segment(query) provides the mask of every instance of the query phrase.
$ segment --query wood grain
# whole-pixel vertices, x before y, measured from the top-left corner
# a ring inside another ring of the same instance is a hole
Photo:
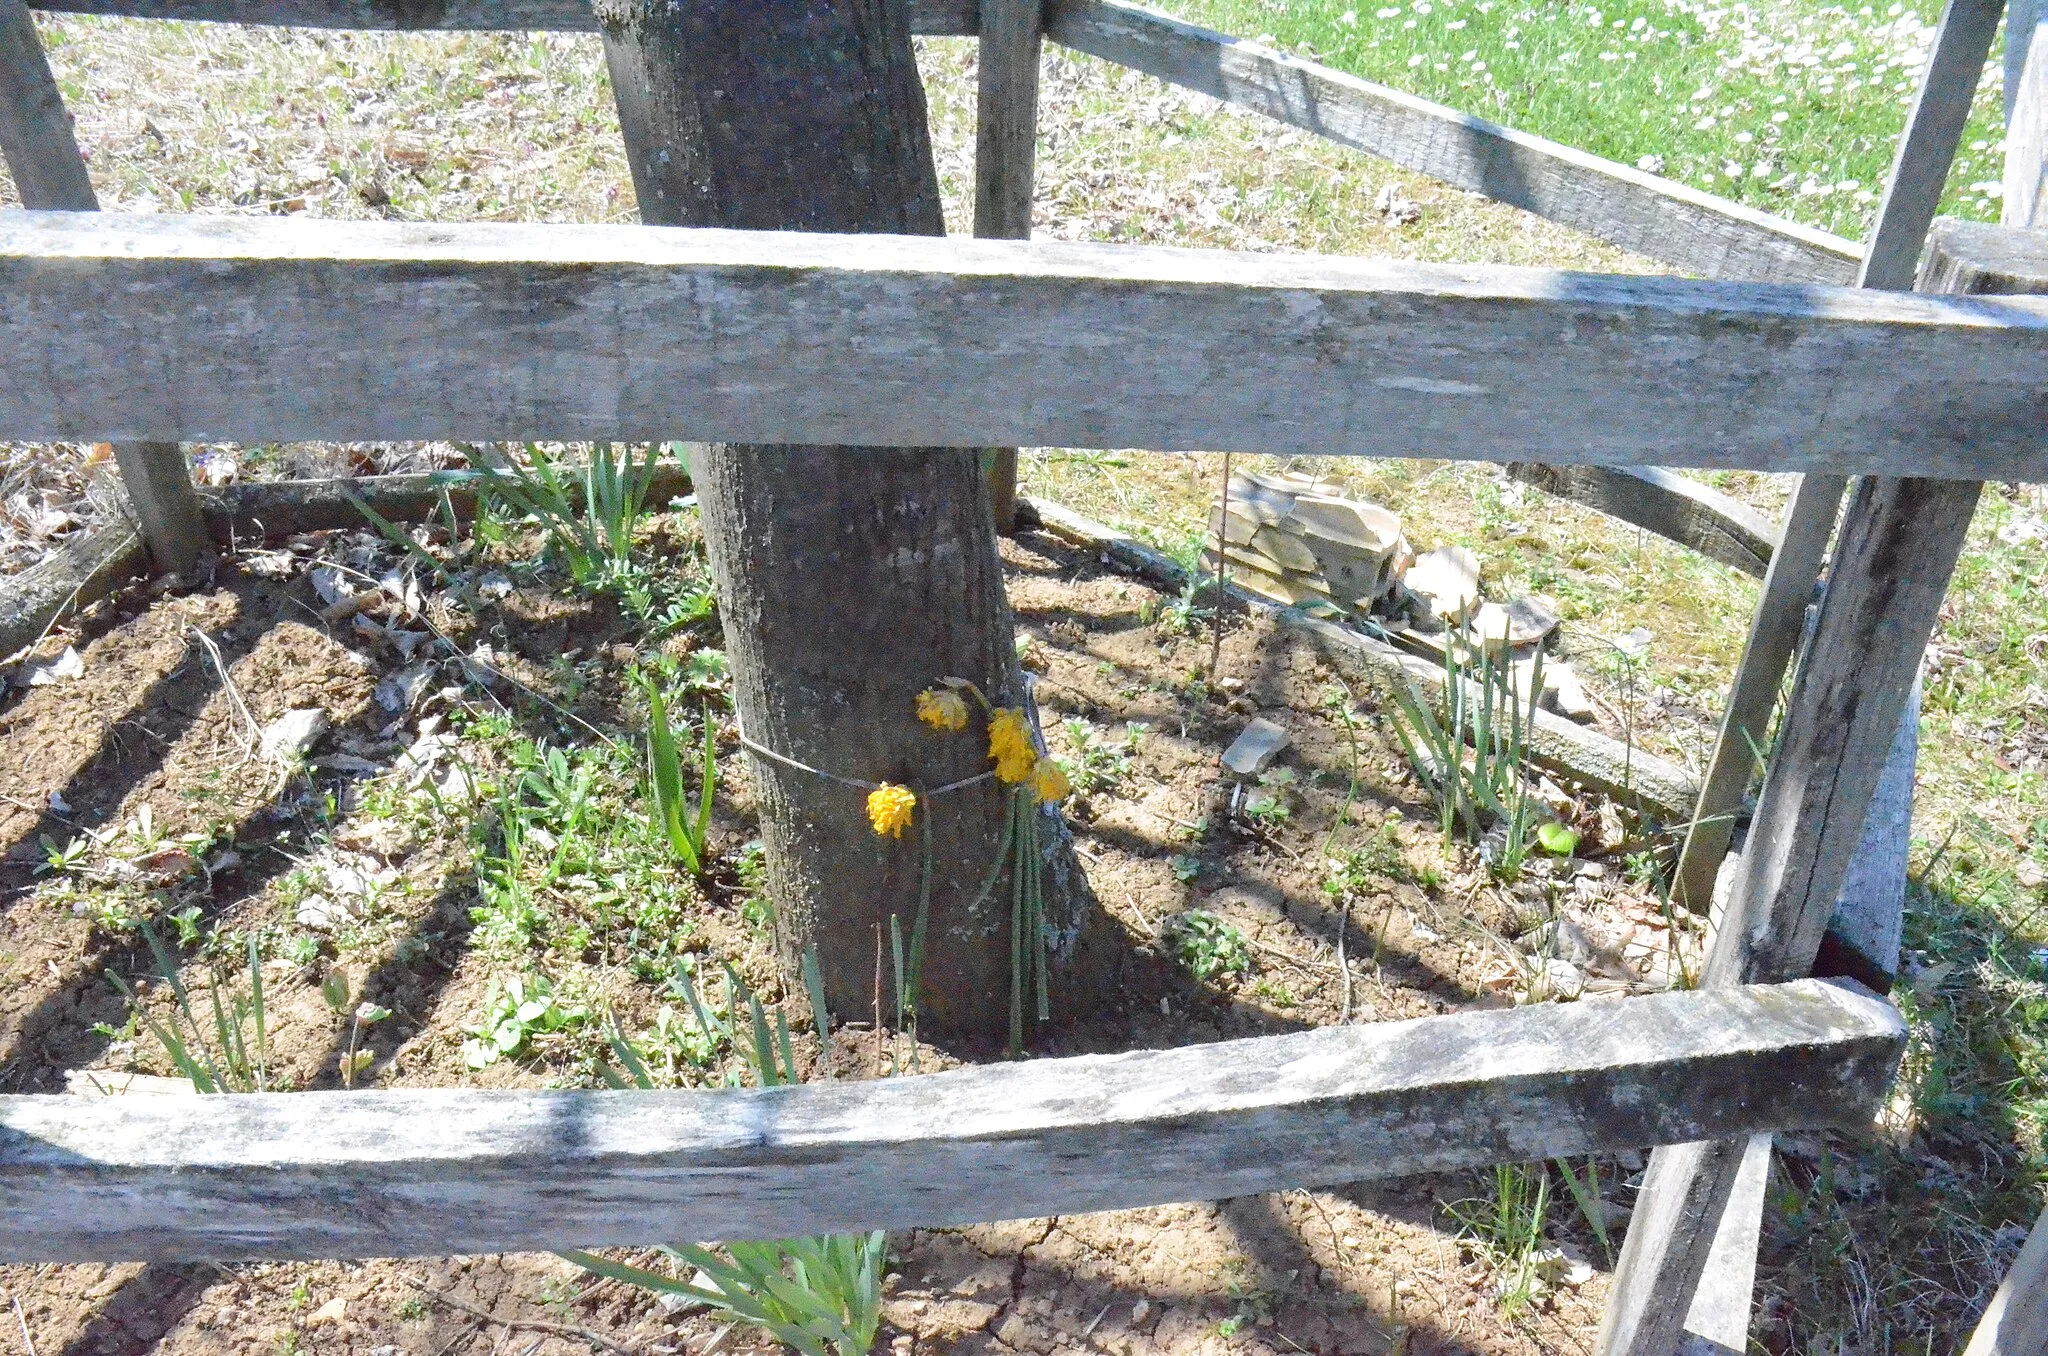
[[[0,1261],[28,1262],[436,1255],[906,1227],[1131,1207],[1791,1127],[1845,1124],[1873,1110],[1903,1053],[1904,1025],[1891,1007],[1852,986],[1807,980],[1791,985],[1469,1013],[1156,1051],[985,1066],[920,1077],[763,1090],[646,1092],[375,1091],[177,1098],[0,1097]]]
[[[20,201],[27,206],[57,210],[96,211],[96,197],[73,135],[68,115],[28,9],[18,0],[0,0],[0,155],[4,155]]]
[[[2036,0],[2011,0],[2008,9],[2005,57],[2006,139],[2001,216],[2003,224],[2033,230],[2042,220],[2042,196],[2048,185],[2048,40],[2043,40],[2048,21]]]
[[[0,661],[35,643],[62,615],[100,600],[144,566],[145,552],[140,538],[133,526],[124,521],[99,527],[53,550],[30,567],[0,580]]]
[[[1980,483],[1871,477],[1857,482],[1846,511],[1814,640],[1800,668],[1728,908],[1711,943],[1702,983],[1713,988],[1808,973],[1861,838],[1863,822],[1978,497]],[[1690,1303],[1743,1155],[1739,1140],[1654,1155],[1623,1252],[1602,1331],[1603,1353],[1667,1356],[1679,1337],[1673,1309]]]
[[[597,26],[588,0],[37,0],[32,7],[51,11],[156,19],[172,19],[333,29],[392,30],[480,30],[597,32]],[[975,0],[909,0],[912,32],[930,35],[971,36],[979,31]]]
[[[1845,283],[1854,278],[1861,249],[1850,242],[1546,139],[1496,125],[1406,93],[1181,21],[1124,0],[1048,0],[1047,34],[1068,46],[1254,111],[1707,277]]]
[[[981,0],[981,39],[977,56],[977,135],[975,165],[974,234],[980,238],[1024,240],[1031,236],[1034,193],[1039,74],[1042,38],[1039,0]],[[992,514],[999,532],[1010,535],[1016,528],[1018,467],[1016,447],[992,448],[987,470]]]
[[[66,111],[29,12],[19,0],[0,0],[0,145],[22,203],[28,208],[69,213],[96,213],[97,200]],[[124,442],[115,448],[116,460],[156,569],[172,573],[187,573],[210,547],[183,452],[174,442]],[[93,365],[88,355],[79,355],[76,372],[90,371]]]
[[[1993,1296],[1973,1332],[1963,1356],[2048,1356],[2048,1211],[2034,1225],[2014,1265]]]
[[[465,225],[18,213],[0,220],[0,432],[11,438],[291,440],[613,438],[968,446],[1047,445],[1410,456],[1677,465],[2047,479],[2048,300],[1896,296],[1846,290],[1355,259],[1310,259],[1126,246],[585,226]]]
[[[1778,531],[1747,505],[1696,481],[1658,467],[1566,467],[1529,463],[1510,463],[1512,478],[1647,530],[1756,577],[1764,577]]]
[[[1805,609],[1812,598],[1847,483],[1841,476],[1809,475],[1802,477],[1788,504],[1783,535],[1765,575],[1764,585],[1731,686],[1715,746],[1673,879],[1672,899],[1697,914],[1708,913],[1717,875],[1731,842],[1736,818],[1769,739],[1769,729],[1785,673],[1801,635]]]
[[[1930,225],[1933,221],[2005,6],[2005,0],[1947,0],[1931,53],[1899,144],[1858,278],[1860,286],[1897,291],[1913,288]]]

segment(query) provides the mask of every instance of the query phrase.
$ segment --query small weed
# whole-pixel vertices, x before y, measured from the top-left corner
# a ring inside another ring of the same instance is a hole
[[[697,803],[693,811],[684,796],[684,770],[658,683],[647,686],[649,704],[648,751],[648,781],[655,812],[654,821],[677,862],[693,875],[702,875],[709,867],[707,840],[717,779],[714,724],[707,709],[703,717],[703,739],[697,762]]]
[[[48,833],[37,836],[43,852],[43,859],[34,869],[34,874],[65,874],[81,870],[91,846],[90,838],[83,834],[76,835],[60,845]]]
[[[1291,817],[1290,790],[1296,779],[1292,768],[1280,767],[1269,770],[1259,776],[1259,789],[1247,795],[1244,802],[1244,813],[1259,825],[1268,830],[1276,829]]]
[[[1207,910],[1191,910],[1174,919],[1166,932],[1178,960],[1198,979],[1208,981],[1227,975],[1242,975],[1251,969],[1250,945],[1241,930]]]
[[[195,1015],[190,993],[179,976],[177,964],[149,926],[140,928],[155,959],[159,980],[173,992],[173,1010],[164,1022],[149,1013],[130,984],[109,969],[107,978],[129,1003],[132,1024],[138,1017],[179,1072],[202,1094],[268,1091],[266,1014],[259,947],[253,936],[246,945],[247,997],[229,993],[229,976],[223,967],[212,967],[208,995],[210,1021],[203,1025]]]
[[[724,1258],[699,1245],[677,1244],[662,1248],[688,1281],[575,1250],[561,1255],[594,1273],[645,1289],[684,1296],[766,1330],[772,1337],[806,1356],[867,1356],[879,1327],[887,1233],[876,1231],[862,1235],[841,1234],[757,1242],[727,1242]],[[777,1008],[772,1033],[764,1007],[731,967],[727,967],[728,1010],[722,1019],[703,1007],[685,971],[678,973],[701,1029],[717,1031],[743,1049],[761,1087],[795,1084],[797,1073],[785,1015]],[[614,1086],[651,1088],[657,1085],[633,1046],[615,1033],[612,1048],[627,1067],[630,1080],[611,1073]],[[700,1274],[711,1282],[708,1288],[695,1283]],[[743,1021],[752,1042],[741,1037]]]
[[[1519,1313],[1541,1297],[1547,1285],[1540,1257],[1549,1201],[1549,1177],[1542,1165],[1502,1164],[1493,1169],[1492,1193],[1449,1204],[1446,1209],[1459,1226],[1462,1237],[1495,1270],[1499,1303],[1509,1314]]]
[[[1169,859],[1169,867],[1176,880],[1182,883],[1191,883],[1197,879],[1202,869],[1202,863],[1199,858],[1184,854],[1174,854]]]
[[[1074,754],[1058,761],[1076,790],[1084,793],[1117,788],[1129,773],[1131,761],[1150,726],[1139,722],[1128,723],[1121,743],[1111,743],[1105,734],[1082,718],[1070,717],[1063,724]]]
[[[482,1022],[464,1029],[470,1038],[462,1043],[465,1066],[478,1071],[527,1050],[534,1037],[558,1032],[584,1021],[588,1010],[562,1003],[551,980],[537,974],[493,981],[487,991]]]

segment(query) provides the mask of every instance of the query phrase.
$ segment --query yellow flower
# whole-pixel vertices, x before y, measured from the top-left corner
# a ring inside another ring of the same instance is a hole
[[[1002,782],[1014,784],[1024,782],[1031,774],[1037,758],[1029,724],[1021,708],[1006,708],[995,711],[989,721],[989,755],[996,765],[996,777]]]
[[[1072,793],[1072,786],[1065,772],[1052,759],[1041,759],[1033,770],[1028,783],[1032,796],[1041,803],[1058,803],[1063,801]]]
[[[885,783],[872,791],[867,799],[867,813],[875,833],[879,836],[901,838],[904,829],[911,824],[917,797],[908,787]]]
[[[957,692],[943,689],[928,689],[916,695],[917,718],[936,729],[948,731],[964,730],[969,718],[968,704]]]

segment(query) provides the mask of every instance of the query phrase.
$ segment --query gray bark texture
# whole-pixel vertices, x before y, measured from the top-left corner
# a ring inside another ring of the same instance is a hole
[[[833,776],[932,788],[973,776],[989,765],[980,717],[961,733],[936,732],[915,719],[914,695],[947,675],[968,678],[1000,705],[1024,698],[986,489],[976,450],[708,444],[693,463],[744,729],[754,743]],[[651,224],[850,233],[944,235],[940,196],[905,6],[892,0],[799,0],[767,7],[730,0],[599,0],[597,10],[643,220]],[[981,890],[1005,828],[1005,791],[989,781],[919,801],[928,824],[884,840],[867,823],[864,791],[759,755],[753,758],[768,876],[785,966],[816,947],[828,1005],[842,1015],[866,1014],[878,988],[876,970],[892,913],[910,942],[924,867],[922,829],[930,831],[931,911],[918,996],[921,1035],[952,1041],[990,1042],[1008,1030],[1011,958],[1009,881]],[[1056,1012],[1070,1015],[1099,995],[1113,975],[1112,927],[1091,896],[1064,834],[1053,834],[1045,888]]]

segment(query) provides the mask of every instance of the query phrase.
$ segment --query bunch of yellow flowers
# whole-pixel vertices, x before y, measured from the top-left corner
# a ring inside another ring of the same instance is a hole
[[[1037,803],[1060,803],[1072,793],[1071,782],[1055,761],[1038,753],[1029,721],[1022,707],[994,708],[981,698],[988,715],[989,753],[998,782],[1025,787]],[[899,838],[912,821],[918,797],[909,787],[885,782],[869,794],[866,809],[876,835]],[[971,715],[966,699],[954,685],[924,690],[915,697],[917,718],[938,731],[955,732],[965,728]],[[964,686],[979,699],[981,694],[970,685],[949,679],[949,683]]]

